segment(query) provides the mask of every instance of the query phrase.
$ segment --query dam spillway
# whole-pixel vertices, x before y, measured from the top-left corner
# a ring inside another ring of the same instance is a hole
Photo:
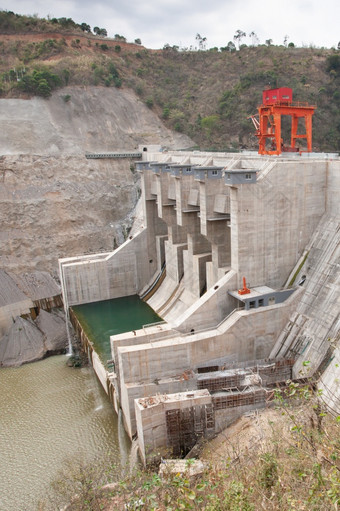
[[[338,282],[340,161],[338,155],[313,154],[266,157],[253,154],[202,153],[194,152],[146,153],[136,167],[141,176],[144,219],[142,227],[113,252],[64,259],[59,261],[64,300],[68,306],[144,293],[166,268],[166,275],[152,296],[148,296],[148,303],[167,323],[111,336],[113,368],[108,377],[110,390],[122,411],[125,428],[131,439],[138,435],[139,450],[144,461],[163,448],[173,448],[173,452],[186,452],[199,437],[208,437],[232,422],[238,415],[265,404],[274,384],[301,377],[305,360],[309,360],[309,376],[323,369],[331,393],[336,393],[336,353],[329,350],[329,339],[337,339],[339,329],[337,299],[340,290]],[[211,383],[210,391],[201,373],[208,373],[207,378]],[[249,287],[240,291],[245,276]],[[296,321],[294,314],[298,306],[300,311]],[[268,386],[264,393],[262,387],[265,379]]]
[[[141,329],[143,326],[161,321],[161,319],[146,302],[142,301],[137,295],[132,295],[124,297],[79,305],[72,308],[82,327],[89,340],[93,343],[93,346],[105,367],[107,367],[107,361],[111,361],[111,355],[110,336],[133,330]]]

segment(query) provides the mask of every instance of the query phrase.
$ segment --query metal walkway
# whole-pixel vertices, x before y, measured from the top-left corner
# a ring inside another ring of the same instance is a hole
[[[142,152],[110,152],[108,153],[86,153],[85,156],[88,159],[102,159],[107,158],[111,159],[120,158],[141,158],[142,156]]]

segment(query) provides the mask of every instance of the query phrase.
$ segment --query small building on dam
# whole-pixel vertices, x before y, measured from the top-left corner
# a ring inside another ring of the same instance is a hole
[[[275,387],[290,379],[316,376],[328,406],[340,413],[339,364],[339,303],[340,225],[339,221],[340,159],[336,154],[290,153],[274,156],[245,153],[162,152],[150,147],[135,164],[141,178],[144,226],[113,252],[61,259],[59,263],[64,301],[66,310],[75,305],[139,294],[163,321],[139,329],[111,336],[111,359],[106,369],[84,334],[84,338],[94,369],[115,407],[121,409],[125,428],[131,439],[137,436],[141,456],[144,462],[168,453],[178,456],[188,453],[199,439],[213,436],[245,412],[269,405],[273,398]]]

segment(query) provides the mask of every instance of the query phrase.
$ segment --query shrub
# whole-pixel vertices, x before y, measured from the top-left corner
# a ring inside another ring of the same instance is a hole
[[[50,97],[52,90],[61,85],[61,81],[59,77],[55,74],[47,70],[33,70],[32,74],[26,74],[21,80],[18,84],[18,88],[24,92],[39,95],[43,97]]]
[[[35,89],[36,94],[41,96],[44,97],[49,97],[51,94],[51,88],[48,83],[46,79],[40,79],[36,87],[36,91]]]
[[[212,135],[213,131],[217,128],[219,124],[219,120],[220,120],[218,115],[214,114],[203,118],[201,120],[201,126],[206,132],[209,138]]]
[[[146,104],[148,108],[152,108],[154,104],[153,98],[149,97],[146,100]]]
[[[340,55],[338,55],[334,54],[327,57],[326,64],[326,70],[329,74],[333,69],[336,73],[339,73],[340,71]]]
[[[163,119],[168,119],[170,114],[170,110],[169,107],[164,107],[162,115]]]

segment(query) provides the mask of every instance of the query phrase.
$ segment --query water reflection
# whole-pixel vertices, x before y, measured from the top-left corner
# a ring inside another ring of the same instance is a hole
[[[32,511],[36,509],[39,499],[45,496],[51,481],[55,478],[66,457],[82,456],[86,461],[91,461],[100,456],[111,452],[124,461],[128,460],[131,447],[123,428],[118,427],[118,419],[105,393],[94,375],[92,368],[73,369],[66,366],[66,356],[58,356],[17,368],[0,369],[0,475],[0,511]]]

